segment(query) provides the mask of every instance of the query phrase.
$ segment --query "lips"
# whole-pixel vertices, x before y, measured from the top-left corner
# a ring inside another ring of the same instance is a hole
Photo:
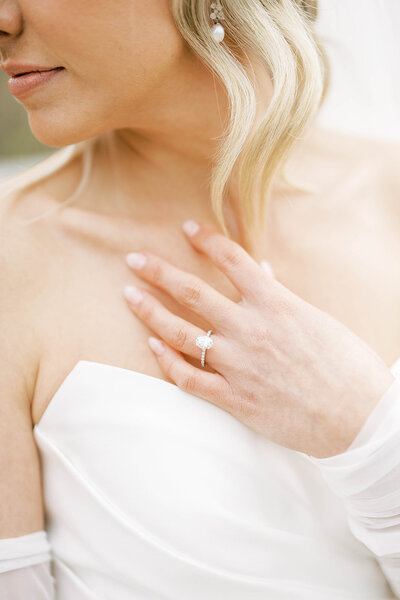
[[[17,98],[25,97],[29,93],[31,93],[45,84],[48,84],[52,81],[58,79],[65,70],[63,67],[33,69],[32,67],[19,67],[18,70],[14,67],[9,66],[7,70],[10,75],[8,82],[9,91]]]
[[[16,77],[27,74],[37,72],[45,72],[55,70],[60,70],[64,68],[60,66],[55,66],[31,63],[19,63],[8,61],[4,61],[0,66],[8,76],[12,77]]]
[[[17,73],[13,73],[12,72],[11,77],[21,77],[21,76],[33,73],[37,73],[46,72],[54,70],[59,70],[63,68],[64,67],[57,67],[53,69],[49,69],[33,70],[25,71]]]

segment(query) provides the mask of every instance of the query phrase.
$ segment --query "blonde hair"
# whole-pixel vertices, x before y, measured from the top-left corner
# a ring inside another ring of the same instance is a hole
[[[223,205],[225,189],[235,166],[238,166],[239,195],[249,226],[262,222],[274,175],[289,185],[299,188],[289,181],[283,169],[293,144],[313,121],[325,97],[329,83],[329,65],[325,51],[314,30],[319,0],[220,0],[224,10],[226,38],[221,44],[214,41],[210,33],[210,0],[172,0],[172,11],[177,27],[188,44],[199,56],[210,70],[217,75],[227,91],[230,115],[228,126],[221,137],[221,143],[215,156],[210,182],[211,206],[225,234],[229,236],[223,216]],[[83,155],[82,177],[77,190],[57,207],[73,201],[80,195],[90,177],[94,138],[64,148],[25,172],[3,182],[0,190],[3,195],[23,190],[61,169],[77,156]],[[256,100],[254,84],[247,69],[239,58],[251,51],[265,66],[273,84],[272,98],[264,115],[255,128]],[[257,182],[261,182],[258,197],[254,192]],[[47,215],[40,215],[24,223],[28,224]],[[258,201],[258,215],[256,214],[253,197]]]

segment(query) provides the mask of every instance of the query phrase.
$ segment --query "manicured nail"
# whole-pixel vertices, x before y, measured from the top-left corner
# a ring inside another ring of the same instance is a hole
[[[260,261],[262,262],[260,263],[263,269],[268,272],[273,276],[274,276],[274,273],[272,268],[268,261],[267,261],[264,259]]]
[[[189,236],[193,236],[199,229],[200,228],[198,223],[192,220],[187,220],[183,223],[182,228],[187,235]]]
[[[149,345],[151,349],[156,353],[154,354],[160,355],[164,353],[165,349],[164,345],[162,343],[159,339],[153,337],[149,337],[148,340]]]
[[[124,294],[127,299],[134,304],[138,304],[143,298],[144,296],[143,292],[139,289],[133,286],[125,286],[124,290]]]
[[[133,253],[129,253],[126,257],[126,261],[129,266],[135,269],[140,269],[143,267],[146,262],[146,256],[140,253],[132,252]]]

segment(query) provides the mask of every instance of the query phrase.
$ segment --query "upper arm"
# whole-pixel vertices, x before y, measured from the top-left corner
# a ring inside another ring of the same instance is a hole
[[[44,525],[43,509],[41,491],[41,482],[40,463],[36,445],[33,437],[31,415],[23,387],[18,379],[23,377],[22,373],[12,370],[2,361],[0,379],[0,492],[1,502],[0,525],[0,539],[19,536],[43,529]]]
[[[36,356],[37,347],[32,323],[27,282],[26,256],[23,262],[24,250],[16,233],[11,232],[0,225],[0,430],[0,539],[21,536],[43,529],[44,523],[41,482],[40,462],[37,447],[34,440],[31,413],[31,400],[35,384],[37,367]]]

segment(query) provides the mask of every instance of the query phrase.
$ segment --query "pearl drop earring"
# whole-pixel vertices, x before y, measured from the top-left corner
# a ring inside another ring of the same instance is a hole
[[[210,15],[210,19],[214,20],[215,22],[211,29],[212,37],[216,40],[214,41],[220,42],[224,39],[225,33],[224,27],[220,23],[221,20],[226,20],[223,13],[223,9],[219,1],[214,3],[211,3],[211,7],[212,11]]]

